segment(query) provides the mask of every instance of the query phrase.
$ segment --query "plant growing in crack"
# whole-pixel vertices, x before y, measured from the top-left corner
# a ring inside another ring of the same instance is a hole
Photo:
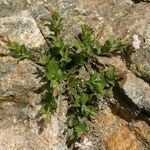
[[[93,60],[94,59],[94,55],[109,56],[116,54],[122,49],[126,48],[126,44],[123,40],[121,41],[116,41],[110,37],[103,46],[96,39],[92,37],[90,28],[87,24],[82,26],[82,32],[77,36],[74,44],[72,45],[66,44],[62,35],[63,27],[63,19],[58,12],[54,11],[51,16],[50,24],[46,24],[53,33],[47,38],[47,42],[51,48],[48,50],[46,50],[44,54],[36,55],[32,54],[25,46],[17,43],[11,43],[10,49],[13,55],[14,56],[19,58],[19,61],[23,59],[29,59],[33,61],[42,67],[42,69],[38,69],[40,74],[42,77],[42,81],[46,82],[45,86],[45,90],[42,94],[41,99],[43,105],[40,113],[47,116],[50,120],[52,114],[56,112],[57,106],[57,100],[59,96],[64,95],[68,101],[67,123],[68,127],[71,131],[71,134],[68,133],[68,138],[67,142],[68,146],[74,145],[75,141],[80,141],[81,137],[85,135],[88,131],[88,127],[87,122],[93,120],[95,115],[98,110],[98,103],[101,98],[108,98],[113,96],[113,89],[116,85],[116,83],[119,79],[119,73],[114,68],[110,67],[99,69]],[[62,84],[65,89],[61,90]],[[86,71],[83,74],[82,70]]]

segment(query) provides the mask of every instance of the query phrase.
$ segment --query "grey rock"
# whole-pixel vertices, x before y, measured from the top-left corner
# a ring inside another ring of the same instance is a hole
[[[18,119],[16,122],[14,117],[14,119],[15,120],[9,120],[9,123],[11,123],[11,125],[4,129],[5,128],[1,128],[0,139],[0,148],[1,150],[5,150],[6,148],[9,150],[13,149],[32,150],[30,149],[43,150],[41,149],[48,150],[53,149],[53,145],[54,145],[58,142],[57,139],[58,130],[57,129],[58,125],[56,121],[57,120],[52,121],[51,126],[49,124],[47,128],[46,127],[40,136],[36,130],[37,128],[37,124],[32,122],[31,120],[30,125],[30,127],[27,123],[21,124],[18,123]],[[6,125],[6,122],[2,121],[1,120],[1,125],[5,123]],[[13,122],[13,121],[14,121],[14,125]]]
[[[53,0],[2,0],[0,3],[0,35],[4,37],[8,36],[13,41],[17,41],[26,45],[31,48],[39,48],[46,44],[42,34],[46,37],[49,33],[47,29],[45,29],[42,21],[49,20],[51,13],[50,9],[58,8],[64,18],[65,30],[64,35],[66,40],[70,43],[74,41],[74,36],[81,31],[80,25],[86,23],[90,24],[96,34],[99,33],[100,40],[104,42],[109,36],[121,37],[122,35],[127,34],[131,35],[136,34],[140,35],[142,39],[145,39],[145,44],[147,50],[143,49],[144,43],[142,43],[142,49],[136,52],[132,57],[132,62],[136,64],[143,62],[149,66],[149,45],[150,40],[149,25],[149,13],[150,7],[149,3],[134,4],[131,0],[82,0],[63,0],[59,1]],[[52,149],[57,150],[63,150],[67,149],[66,143],[66,136],[63,135],[64,130],[67,129],[65,122],[66,121],[67,101],[62,97],[58,99],[58,108],[49,125],[46,121],[40,124],[42,118],[38,118],[38,113],[41,107],[39,94],[33,92],[41,86],[34,73],[36,72],[36,65],[30,61],[26,60],[22,61],[17,64],[17,60],[11,57],[5,55],[9,54],[9,49],[6,43],[2,40],[0,40],[0,125],[1,129],[0,136],[0,149],[6,149],[11,150],[22,149],[29,150],[33,149],[40,150],[48,150]],[[101,135],[101,139],[96,138],[92,141],[98,140],[93,148],[97,149],[103,147],[103,149],[107,149],[106,143],[111,143],[109,139],[104,143],[102,141],[106,139],[110,132],[115,130],[119,126],[121,129],[116,132],[119,138],[112,136],[115,142],[111,144],[117,146],[119,150],[123,142],[125,149],[129,144],[134,147],[139,141],[141,150],[145,148],[143,141],[150,138],[148,136],[142,141],[140,141],[141,137],[135,140],[138,133],[135,135],[125,127],[126,123],[124,120],[124,112],[122,112],[123,119],[112,113],[110,107],[109,110],[103,108],[104,114],[100,112],[102,119],[100,117],[97,127],[102,126],[102,130],[106,128],[110,129],[105,136],[99,132],[99,127],[97,133]],[[150,111],[150,92],[149,85],[141,79],[136,77],[132,72],[128,70],[124,62],[123,62],[118,58],[109,59],[104,57],[98,60],[100,63],[112,65],[116,67],[126,74],[126,80],[120,81],[120,86],[131,100],[134,103],[140,108]],[[143,127],[140,134],[144,136],[150,131],[148,127]],[[40,128],[44,130],[39,134]],[[97,142],[101,144],[100,147],[97,146]],[[142,125],[147,123],[143,122],[139,123]],[[9,3],[2,4],[4,1]],[[24,11],[24,9],[28,9],[28,11]],[[120,124],[117,127],[116,124]],[[122,134],[121,131],[125,131]]]
[[[132,38],[133,34],[137,34],[140,38],[142,44],[141,45],[140,49],[136,51],[136,52],[132,54],[131,60],[134,65],[142,65],[146,67],[147,68],[145,73],[140,75],[137,72],[137,75],[141,76],[143,78],[147,78],[148,82],[150,82],[150,60],[149,62],[150,54],[150,29],[150,21],[149,23],[150,17],[150,3],[139,3],[131,9],[130,8],[130,13],[126,14],[122,17],[120,19],[116,17],[113,22],[110,22],[109,25],[111,26],[113,33],[116,37],[120,37],[124,35],[130,35]]]
[[[128,69],[126,66],[125,62],[123,62],[119,56],[117,57],[108,58],[106,57],[98,57],[96,58],[99,63],[105,65],[109,65],[114,67],[118,69],[123,75],[124,73],[124,80],[120,81],[119,86],[123,89],[125,94],[129,97],[131,101],[139,107],[139,108],[144,109],[150,112],[150,88],[149,84],[145,82],[141,79],[139,78],[129,70]]]
[[[53,115],[51,121],[50,125],[46,120],[41,122],[42,118],[39,115],[39,111],[41,108],[40,98],[40,94],[33,93],[44,84],[40,82],[41,78],[37,78],[36,72],[38,66],[32,62],[28,60],[23,60],[18,63],[18,60],[9,56],[9,48],[7,44],[8,39],[12,41],[24,44],[31,49],[40,49],[45,46],[46,43],[34,19],[29,11],[17,11],[12,14],[1,18],[0,19],[0,33],[1,37],[0,42],[0,110],[1,114],[0,117],[1,119],[0,126],[4,128],[1,131],[0,138],[1,142],[0,145],[0,149],[23,149],[27,150],[34,149],[40,150],[42,149],[46,150],[53,149],[57,150],[62,149],[67,149],[65,143],[65,139],[60,140],[60,136],[62,136],[64,128],[66,128],[64,123],[66,116],[65,117],[67,105],[65,102],[62,104],[58,104],[58,110],[54,116]],[[5,127],[2,126],[5,124]]]
[[[62,136],[65,127],[64,123],[66,119],[67,104],[65,101],[62,103],[63,99],[61,97],[58,101],[58,109],[56,113],[52,116],[51,123],[43,119],[38,115],[41,108],[40,98],[40,94],[34,93],[35,90],[39,88],[42,84],[39,83],[40,79],[35,77],[37,76],[35,74],[37,65],[28,60],[24,60],[17,63],[17,59],[13,58],[9,56],[5,57],[0,57],[0,114],[0,119],[3,121],[0,121],[1,132],[0,135],[0,149],[4,150],[7,149],[23,149],[27,150],[34,149],[40,150],[42,149],[46,150],[53,149],[59,150],[60,148],[67,149],[65,143],[65,139],[60,140],[60,136]],[[40,135],[39,133],[42,128],[42,132]]]
[[[20,42],[18,43],[24,44],[30,48],[38,48],[44,45],[45,43],[45,41],[35,21],[29,12],[30,11],[21,11],[23,12],[18,12],[13,14],[12,16],[6,17],[1,17],[0,20],[0,35],[4,36],[8,36],[11,41]]]
[[[17,59],[15,59],[11,57],[7,56],[9,57],[0,57],[0,94],[0,99],[2,99],[16,94],[22,92],[24,92],[28,90],[36,90],[36,88],[40,86],[39,85],[40,78],[36,79],[36,75],[33,75],[37,72],[36,68],[37,66],[33,63],[30,61],[25,60],[20,62],[17,65]]]
[[[126,76],[127,77],[125,82],[122,84],[120,84],[124,91],[127,96],[140,108],[142,108],[150,112],[150,88],[149,84],[145,82],[141,79],[136,77],[133,73],[129,72]]]
[[[131,59],[132,64],[130,64],[130,70],[138,76],[145,80],[146,82],[150,83],[150,63],[149,59],[150,55],[150,51],[149,47],[145,48],[141,48],[138,52],[137,50],[136,52],[132,54]]]

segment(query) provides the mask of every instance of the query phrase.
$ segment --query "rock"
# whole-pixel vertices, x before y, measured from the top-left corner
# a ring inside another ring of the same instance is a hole
[[[150,112],[150,88],[149,84],[145,82],[141,79],[136,77],[133,73],[129,72],[126,76],[126,81],[122,84],[121,82],[120,84],[126,95],[140,108],[142,108]]]
[[[145,80],[146,82],[150,83],[150,63],[149,59],[150,55],[150,49],[146,48],[142,48],[141,50],[135,53],[131,56],[131,60],[132,64],[130,66],[131,71],[133,72],[138,76]]]
[[[50,126],[49,124],[39,136],[39,133],[35,130],[38,129],[38,124],[32,121],[30,122],[30,126],[26,123],[19,123],[18,124],[18,119],[16,124],[12,124],[12,120],[9,120],[10,125],[7,122],[1,121],[0,126],[1,124],[0,141],[0,148],[1,150],[5,150],[7,148],[8,150],[15,149],[19,149],[28,150],[35,149],[39,150],[43,149],[46,150],[53,149],[54,145],[56,145],[58,142],[58,121],[54,119],[53,121],[53,118]],[[64,148],[61,149],[64,150]],[[4,126],[6,127],[3,127]]]
[[[35,89],[39,87],[39,84],[40,78],[36,79],[36,75],[33,75],[37,72],[36,68],[37,66],[33,63],[30,61],[25,60],[20,62],[17,65],[17,60],[13,58],[8,56],[9,57],[1,57],[0,60],[0,95],[0,99],[1,99],[17,94],[22,94],[20,93],[25,92],[28,90],[37,90]]]
[[[11,41],[18,42],[22,44],[24,44],[30,48],[38,48],[44,45],[45,43],[45,41],[35,21],[28,11],[21,11],[23,12],[18,12],[13,14],[12,16],[4,17],[0,18],[0,35],[4,36],[8,36]]]
[[[143,143],[144,141],[145,145],[150,146],[150,126],[144,121],[137,121],[134,123],[130,123],[129,125],[131,130],[135,132],[137,134],[138,134],[140,139],[143,139]]]
[[[37,48],[39,49],[45,45],[45,41],[43,35],[46,37],[49,33],[43,26],[45,20],[49,20],[51,13],[50,9],[58,8],[64,18],[65,39],[70,43],[74,41],[74,36],[81,31],[80,25],[86,23],[93,27],[94,34],[99,34],[99,38],[103,43],[109,36],[120,37],[127,34],[131,36],[134,34],[138,34],[142,42],[140,49],[132,55],[132,63],[136,65],[142,64],[148,68],[148,76],[149,74],[149,48],[150,44],[149,23],[149,13],[150,7],[149,3],[144,3],[134,4],[132,0],[76,0],[63,0],[59,1],[53,0],[1,0],[0,5],[0,34],[5,40],[7,35],[12,41],[17,41],[26,45],[30,48]],[[17,64],[17,59],[7,56],[9,53],[8,45],[1,38],[0,43],[0,125],[1,129],[0,136],[0,149],[4,150],[7,149],[23,149],[28,150],[33,149],[40,150],[42,149],[47,150],[51,149],[58,150],[66,150],[68,149],[65,143],[67,138],[63,133],[67,128],[65,123],[66,119],[67,105],[67,101],[63,98],[58,98],[58,108],[52,119],[50,125],[45,118],[38,117],[38,113],[41,107],[40,100],[40,94],[34,92],[43,84],[38,82],[41,80],[35,75],[37,65],[28,60],[24,60],[18,63]],[[148,150],[150,146],[149,136],[150,128],[148,124],[148,116],[134,115],[142,109],[150,111],[150,89],[148,84],[136,76],[127,68],[125,63],[117,57],[109,58],[102,57],[97,60],[101,63],[114,66],[124,73],[125,79],[120,83],[120,87],[124,90],[125,94],[130,98],[130,104],[127,99],[121,98],[121,101],[127,104],[123,107],[119,102],[113,106],[109,106],[107,102],[101,104],[100,110],[97,114],[96,118],[91,124],[89,131],[89,138],[92,142],[93,146],[91,150],[101,149],[102,150],[128,149],[139,150]],[[131,107],[131,103],[133,103],[141,109]],[[90,132],[94,129],[94,132]]]
[[[10,52],[9,47],[7,43],[3,41],[3,37],[1,37],[0,40],[0,56],[4,56],[9,54]]]
[[[108,150],[124,150],[129,149],[134,150],[138,150],[142,149],[142,144],[136,137],[133,132],[132,132],[126,127],[121,127],[123,128],[119,128],[116,132],[114,132],[108,136],[106,141],[107,147]]]
[[[62,104],[62,98],[57,102],[61,101],[59,105],[58,110],[52,118],[50,124],[46,120],[46,122],[39,117],[39,112],[41,108],[40,98],[40,94],[35,93],[34,91],[42,86],[42,82],[40,85],[40,78],[36,78],[36,69],[37,65],[32,62],[28,60],[24,60],[17,63],[17,59],[13,58],[9,56],[0,57],[0,116],[0,125],[1,129],[0,136],[0,150],[11,149],[23,149],[27,150],[34,149],[40,150],[42,149],[46,150],[53,149],[59,149],[60,146],[62,150],[66,150],[65,139],[60,139],[60,136],[62,136],[65,126],[64,124],[66,116],[65,117],[67,105],[65,101]]]
[[[133,34],[138,34],[142,43],[140,49],[133,53],[131,59],[132,63],[137,66],[145,66],[146,68],[146,70],[144,74],[140,74],[137,72],[135,73],[139,76],[145,79],[147,78],[147,81],[150,82],[150,60],[149,62],[150,54],[150,47],[149,49],[150,43],[150,34],[149,30],[150,26],[149,22],[150,16],[150,11],[149,13],[150,7],[150,3],[140,3],[130,10],[131,12],[126,15],[119,20],[116,17],[114,20],[111,25],[111,21],[109,24],[112,28],[113,32],[114,35],[118,37],[122,36],[126,34],[133,36]],[[145,16],[144,18],[142,17]]]
[[[4,0],[3,3],[3,4],[7,6],[11,4],[10,3],[8,0]]]
[[[17,42],[24,44],[31,49],[40,49],[44,47],[46,43],[35,21],[29,11],[24,11],[20,12],[14,12],[11,16],[1,17],[0,20],[0,33],[1,37],[0,44],[0,113],[1,111],[0,119],[2,120],[0,123],[1,128],[0,139],[0,149],[4,150],[7,149],[26,149],[24,150],[33,149],[42,149],[46,150],[53,149],[59,149],[66,150],[65,139],[60,139],[63,133],[65,126],[64,124],[67,105],[65,102],[62,104],[58,104],[58,112],[53,116],[50,124],[39,116],[39,112],[42,106],[40,100],[40,94],[34,93],[44,84],[40,81],[40,77],[37,78],[37,65],[29,60],[23,60],[18,63],[18,60],[9,56],[9,48],[6,42],[7,42],[8,38],[12,41]]]
[[[138,150],[144,149],[148,150],[150,146],[149,137],[150,139],[149,131],[150,133],[150,127],[146,122],[139,119],[136,119],[136,117],[130,115],[130,111],[129,113],[128,110],[125,111],[126,108],[120,107],[116,108],[111,108],[107,106],[103,106],[103,109],[99,111],[99,112],[96,117],[96,119],[93,126],[94,126],[94,132],[98,138],[98,142],[95,141],[95,145],[99,146],[98,145],[98,143],[101,143],[99,144],[100,146],[99,147],[95,147],[95,149],[99,149],[106,150],[104,149],[113,150],[127,150],[125,149]],[[118,111],[118,115],[122,112],[120,111],[123,111],[127,114],[128,118],[124,119],[124,115],[120,116],[116,116]],[[94,144],[94,139],[93,138],[93,142]],[[133,121],[128,121],[131,120]]]
[[[105,65],[109,65],[114,67],[121,71],[124,75],[124,80],[119,83],[120,87],[124,90],[125,94],[130,98],[130,100],[140,108],[142,108],[150,112],[150,88],[149,84],[145,82],[141,79],[135,76],[126,66],[125,62],[123,62],[119,56],[117,57],[110,57],[112,58],[104,57],[97,57],[97,61],[101,64]]]
[[[29,4],[31,4],[31,0],[27,0],[25,1]]]

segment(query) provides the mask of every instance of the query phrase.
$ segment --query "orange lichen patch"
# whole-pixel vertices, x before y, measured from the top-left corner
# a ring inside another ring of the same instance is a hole
[[[99,113],[101,114],[97,116],[97,121],[99,124],[99,126],[104,127],[112,125],[115,123],[117,118],[115,118],[117,117],[110,112],[112,111],[106,110],[105,110],[101,113]]]
[[[119,126],[123,126],[127,125],[128,122],[125,120],[121,118],[112,112],[111,108],[110,107],[106,107],[103,111],[99,112],[99,113],[96,117],[96,123],[99,124],[95,126],[97,126],[96,129],[98,126],[103,129],[106,128],[111,128],[112,126],[116,126],[116,128],[119,124]]]
[[[140,137],[149,143],[150,143],[150,126],[144,121],[140,121],[136,123],[133,128],[134,131],[137,132]]]
[[[133,133],[134,132],[130,131],[127,127],[122,127],[120,128],[116,131],[109,135],[106,139],[107,150],[140,150],[141,144],[141,143],[136,137]]]

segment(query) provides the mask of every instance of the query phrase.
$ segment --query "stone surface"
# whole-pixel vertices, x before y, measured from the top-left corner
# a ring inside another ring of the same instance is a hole
[[[150,60],[149,62],[150,54],[150,50],[148,45],[146,46],[145,47],[140,49],[140,51],[138,51],[131,56],[132,65],[139,67],[137,68],[142,68],[140,72],[140,70],[138,71],[133,70],[134,73],[135,71],[135,75],[136,74],[140,77],[147,81],[149,84],[150,82]]]
[[[20,42],[22,44],[24,44],[30,48],[38,48],[44,45],[45,43],[45,41],[35,21],[30,14],[29,11],[24,11],[16,13],[15,12],[12,16],[6,17],[8,16],[0,18],[0,35],[4,36],[8,36],[8,37],[11,41]]]
[[[137,77],[126,67],[126,63],[122,61],[120,57],[119,56],[117,57],[110,57],[112,58],[104,57],[97,57],[97,60],[100,64],[113,66],[114,67],[121,71],[124,75],[124,79],[119,83],[120,87],[124,90],[125,94],[130,98],[132,102],[138,106],[140,108],[142,108],[150,112],[150,88],[149,84],[145,82],[141,79]]]
[[[96,149],[109,150],[128,150],[126,149],[133,150],[148,150],[150,146],[149,137],[150,137],[149,133],[150,131],[150,127],[145,121],[139,120],[130,115],[130,114],[126,109],[125,111],[126,108],[121,107],[115,108],[117,107],[111,108],[107,106],[103,106],[103,110],[102,108],[97,115],[94,125],[94,132],[98,138],[100,143],[101,143],[99,147]],[[116,112],[121,113],[121,111],[122,111],[127,114],[128,114],[128,118],[127,116],[125,120],[124,118],[124,114],[121,116],[116,116]]]
[[[53,118],[51,124],[48,125],[40,135],[39,134],[37,128],[38,130],[39,125],[31,120],[30,120],[29,124],[25,119],[24,123],[17,123],[20,122],[16,119],[14,117],[12,121],[11,119],[7,120],[10,123],[8,124],[7,122],[3,121],[1,121],[0,126],[1,126],[0,139],[0,149],[2,150],[9,149],[7,150],[18,149],[29,150],[33,149],[42,150],[42,149],[47,150],[54,149],[54,147],[56,147],[58,143],[59,125],[58,120],[54,119]],[[64,146],[62,144],[62,150],[64,149]],[[14,120],[14,124],[13,122]]]
[[[25,92],[28,90],[36,90],[36,87],[38,87],[38,82],[39,84],[40,79],[36,79],[36,75],[32,75],[36,73],[36,65],[32,63],[31,62],[26,60],[22,61],[17,64],[17,60],[13,58],[8,56],[9,57],[0,57],[0,94],[0,99],[6,98],[7,97],[12,96],[16,94],[20,94],[21,92]]]
[[[141,142],[139,141],[138,140],[134,134],[126,127],[121,127],[123,128],[120,128],[115,132],[109,135],[107,141],[106,139],[107,145],[107,149],[110,150],[125,150],[129,149],[134,150],[140,150],[141,148]]]
[[[11,57],[1,57],[0,60],[0,89],[0,117],[1,121],[0,124],[1,128],[0,137],[0,149],[2,150],[9,149],[7,150],[16,149],[23,149],[27,150],[34,149],[40,150],[45,149],[45,150],[54,149],[65,149],[65,145],[63,139],[61,142],[59,141],[60,133],[64,128],[64,124],[62,127],[62,123],[66,120],[64,120],[64,115],[62,115],[65,111],[66,106],[65,103],[61,104],[61,109],[56,113],[54,117],[52,117],[51,124],[47,123],[42,123],[40,118],[36,116],[38,116],[39,111],[41,107],[40,100],[40,95],[33,92],[40,87],[39,79],[36,79],[36,76],[34,74],[36,71],[36,65],[27,60],[21,61],[17,64],[17,60]],[[42,128],[43,131],[40,135],[39,133]]]
[[[61,134],[63,134],[65,118],[66,107],[67,108],[65,100],[63,104],[58,104],[59,108],[56,114],[52,118],[51,123],[43,121],[38,117],[39,111],[41,107],[40,100],[40,94],[34,92],[43,85],[40,82],[40,78],[37,78],[35,74],[37,70],[36,69],[36,65],[30,61],[26,60],[20,61],[18,64],[16,59],[9,56],[4,57],[0,57],[0,121],[0,125],[1,129],[0,136],[0,149],[2,150],[9,149],[7,150],[16,149],[23,149],[27,150],[34,149],[40,150],[59,149],[65,150],[65,139],[61,140],[60,139]],[[42,130],[43,132],[39,134]]]
[[[132,55],[132,63],[136,65],[145,65],[148,69],[146,73],[149,77],[150,65],[149,59],[150,53],[150,34],[149,29],[150,11],[150,3],[143,2],[135,4],[132,0],[75,0],[1,0],[0,3],[0,128],[0,149],[3,150],[7,149],[12,150],[22,149],[29,150],[35,149],[38,150],[64,150],[68,149],[65,143],[67,138],[62,134],[66,129],[65,120],[66,122],[67,101],[60,101],[65,98],[58,98],[58,108],[52,119],[51,124],[47,123],[47,120],[38,117],[38,113],[41,107],[40,100],[40,94],[34,92],[41,86],[40,79],[34,74],[36,71],[36,65],[30,61],[26,60],[17,63],[17,59],[7,56],[9,52],[8,46],[5,41],[7,41],[7,36],[13,41],[17,41],[25,44],[31,48],[39,48],[46,44],[43,35],[46,37],[49,33],[48,30],[44,26],[45,20],[49,20],[49,16],[51,15],[51,10],[56,8],[60,11],[64,18],[64,35],[66,40],[70,43],[74,41],[74,36],[81,31],[81,24],[88,23],[93,29],[94,34],[98,34],[99,39],[103,42],[110,36],[119,37],[127,34],[131,36],[134,34],[138,34],[142,43],[140,49]],[[97,114],[96,117],[91,126],[88,137],[90,141],[92,141],[93,146],[90,150],[131,150],[150,150],[150,135],[149,116],[147,116],[145,112],[141,116],[141,108],[150,111],[150,94],[149,85],[129,71],[125,63],[118,58],[103,58],[100,59],[100,63],[107,64],[114,66],[120,70],[126,78],[120,84],[126,94],[130,99],[130,103],[126,97],[122,97],[110,107],[107,102],[100,102],[100,110]],[[108,103],[112,103],[113,100]]]
[[[137,106],[146,110],[150,112],[150,88],[149,84],[148,84],[141,79],[136,77],[133,73],[132,74],[131,72],[126,75],[126,80],[122,85],[122,83],[120,84],[123,89],[125,93]]]

